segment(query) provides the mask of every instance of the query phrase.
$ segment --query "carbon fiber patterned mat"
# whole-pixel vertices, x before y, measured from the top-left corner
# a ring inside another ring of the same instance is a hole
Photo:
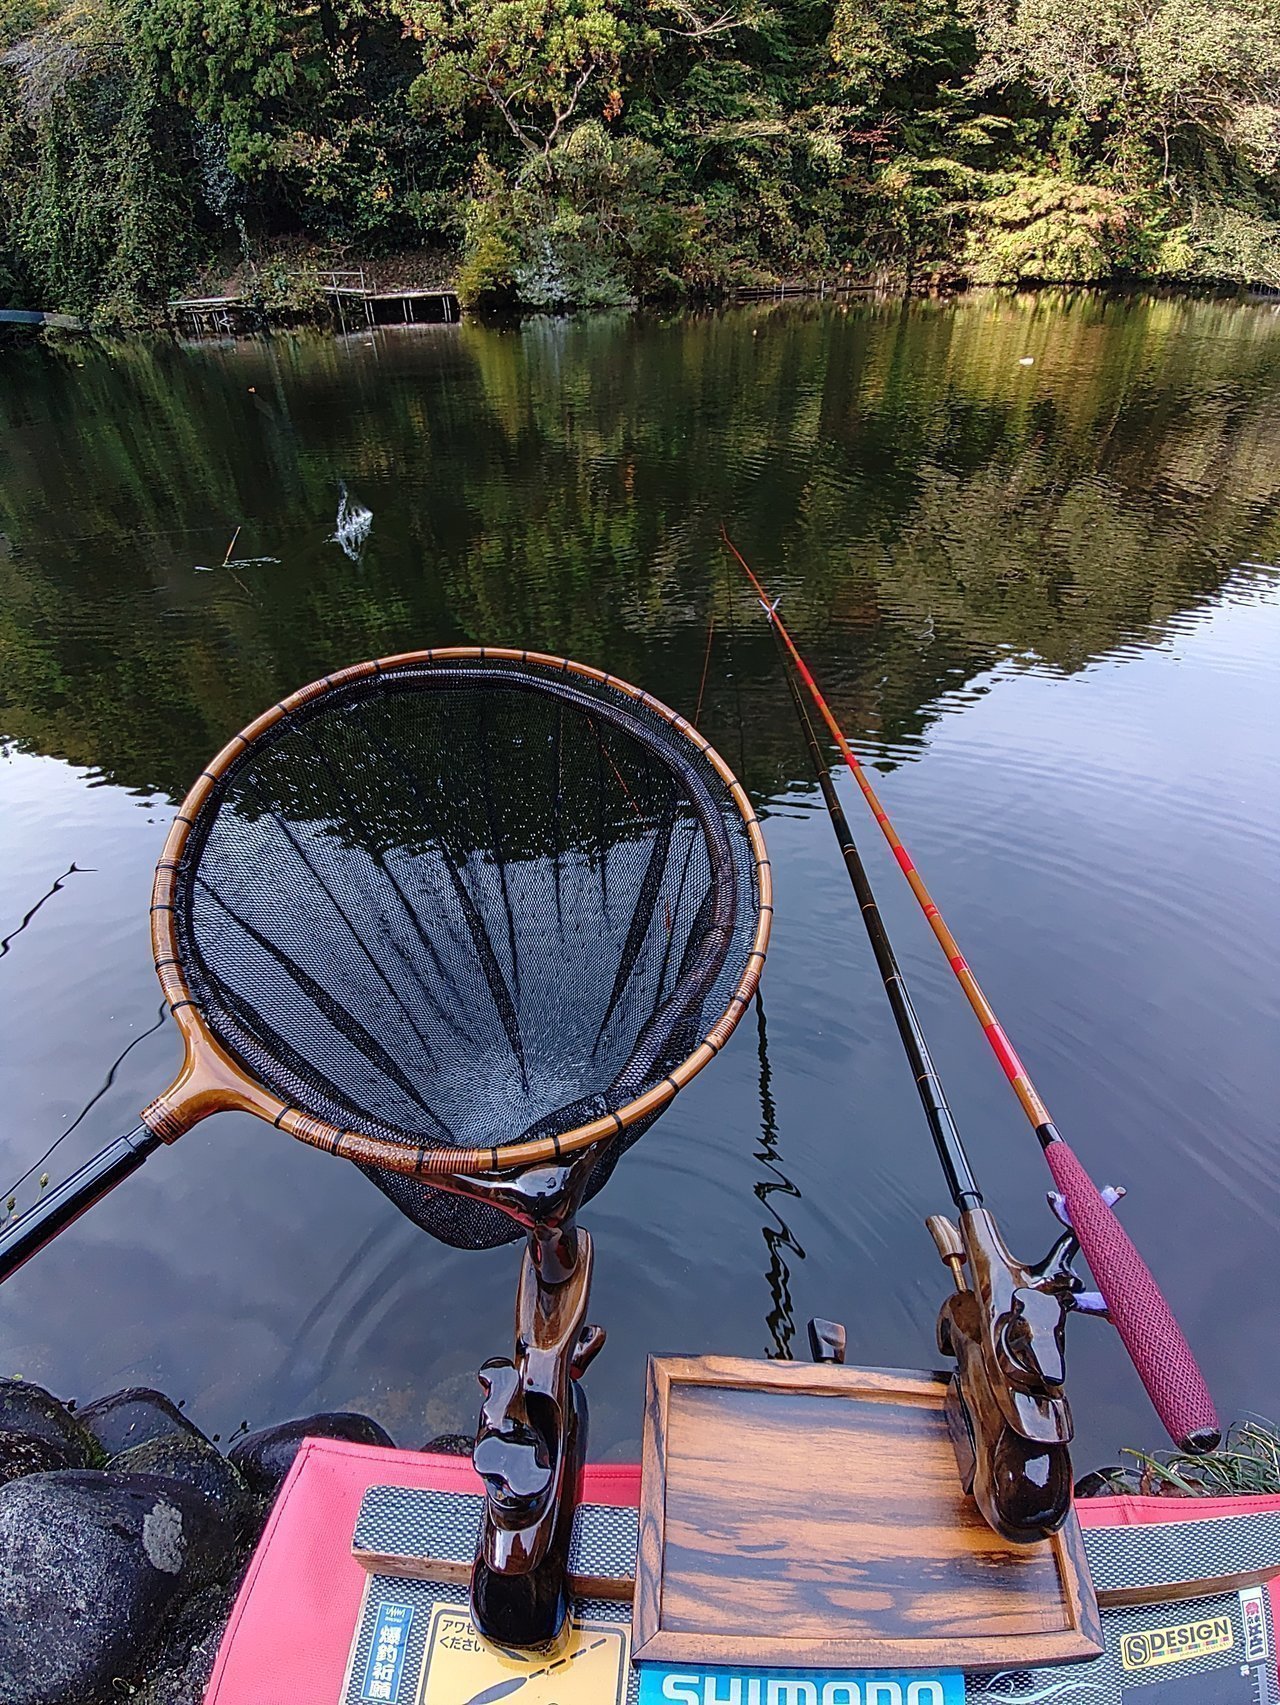
[[[412,1561],[427,1558],[469,1569],[474,1555],[483,1506],[482,1496],[387,1486],[373,1486],[364,1494],[352,1542],[353,1553],[367,1566],[374,1556],[381,1561],[381,1572],[399,1574],[394,1560]],[[598,1582],[608,1578],[628,1583],[633,1577],[637,1540],[637,1514],[634,1508],[584,1503],[576,1509],[569,1558],[570,1577],[591,1574]]]
[[[1024,1705],[1260,1705],[1280,1705],[1271,1599],[1265,1588],[1247,1588],[1210,1597],[1103,1610],[1107,1652],[1089,1664],[969,1677],[968,1699]],[[1151,1526],[1084,1530],[1084,1541],[1096,1584],[1101,1590],[1244,1573],[1280,1564],[1280,1513],[1253,1513]],[[424,1665],[436,1606],[466,1608],[466,1588],[371,1572],[340,1705],[436,1705],[424,1688]],[[473,1553],[481,1505],[480,1497],[374,1486],[364,1495],[353,1547],[386,1556],[432,1555],[467,1563]],[[573,1572],[616,1577],[632,1572],[636,1539],[636,1513],[630,1509],[588,1504],[579,1510],[572,1556]],[[576,1615],[594,1628],[628,1629],[629,1614],[617,1601],[580,1599]],[[749,1692],[722,1671],[711,1695],[717,1705],[756,1705]],[[635,1705],[639,1693],[636,1671],[630,1670],[616,1695],[617,1705]],[[820,1694],[810,1700],[802,1683],[792,1705],[821,1705]],[[532,1701],[537,1691],[530,1683],[506,1687]],[[394,1640],[378,1642],[390,1627],[401,1630]],[[442,1705],[469,1705],[461,1696],[442,1700]],[[589,1705],[614,1705],[608,1697],[592,1698]],[[376,1662],[380,1649],[390,1661]]]

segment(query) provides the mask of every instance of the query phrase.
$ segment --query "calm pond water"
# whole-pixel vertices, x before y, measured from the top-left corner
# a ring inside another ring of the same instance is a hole
[[[803,1355],[805,1319],[820,1312],[848,1323],[851,1360],[932,1366],[932,1321],[947,1282],[922,1223],[946,1204],[942,1182],[764,625],[716,543],[722,517],[774,588],[851,736],[883,773],[882,794],[1064,1131],[1099,1178],[1130,1187],[1123,1215],[1183,1319],[1225,1413],[1280,1413],[1276,1322],[1280,1087],[1280,569],[1280,315],[1270,306],[1040,297],[907,306],[790,304],[678,319],[608,318],[186,348],[141,343],[0,352],[0,1009],[3,1184],[74,1126],[46,1164],[55,1180],[133,1120],[177,1064],[147,945],[149,880],[177,799],[229,735],[289,690],[350,661],[429,644],[488,641],[541,648],[605,666],[692,715],[714,620],[700,725],[739,770],[765,818],[779,902],[761,1009],[624,1162],[587,1214],[599,1251],[595,1312],[611,1336],[589,1379],[595,1454],[635,1458],[646,1350]],[[516,1253],[457,1253],[425,1238],[355,1171],[239,1116],[198,1126],[4,1287],[0,1366],[82,1399],[133,1382],[167,1388],[210,1430],[347,1405],[371,1411],[407,1446],[474,1423],[477,1362],[508,1347]],[[905,887],[856,794],[847,801],[978,1171],[1016,1249],[1037,1256],[1050,1237],[1042,1159]],[[1113,1333],[1084,1320],[1071,1333],[1080,1469],[1162,1436]],[[340,481],[374,518],[361,555],[333,541]]]

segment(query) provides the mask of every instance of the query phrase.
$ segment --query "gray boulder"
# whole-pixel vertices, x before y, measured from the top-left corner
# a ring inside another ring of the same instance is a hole
[[[0,1487],[0,1705],[105,1705],[145,1669],[165,1619],[190,1597],[230,1569],[235,1539],[230,1525],[205,1496],[182,1483],[160,1477],[85,1470],[38,1473]]]
[[[56,1450],[65,1460],[56,1466],[96,1468],[104,1459],[103,1453],[92,1435],[72,1412],[42,1387],[20,1379],[4,1378],[0,1380],[0,1432],[23,1434]]]
[[[203,1440],[204,1435],[176,1406],[166,1395],[149,1388],[127,1388],[94,1400],[78,1411],[78,1420],[97,1442],[107,1457],[112,1457],[157,1438],[183,1433]]]
[[[254,1502],[240,1473],[214,1446],[197,1433],[173,1432],[141,1443],[113,1458],[110,1465],[112,1473],[145,1474],[173,1479],[188,1485],[208,1499],[236,1532],[243,1532]]]
[[[308,1437],[340,1439],[362,1444],[394,1448],[393,1440],[379,1424],[369,1417],[353,1412],[330,1412],[292,1420],[245,1435],[230,1449],[229,1456],[255,1494],[272,1498],[287,1474],[303,1440]]]

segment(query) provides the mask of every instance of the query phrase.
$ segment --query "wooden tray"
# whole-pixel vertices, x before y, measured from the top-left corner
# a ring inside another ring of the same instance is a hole
[[[1013,1547],[988,1529],[961,1487],[942,1409],[946,1380],[934,1374],[709,1357],[649,1359],[632,1655],[640,1661],[774,1667],[1005,1669],[1091,1658],[1102,1652],[1103,1636],[1075,1515],[1051,1542]]]

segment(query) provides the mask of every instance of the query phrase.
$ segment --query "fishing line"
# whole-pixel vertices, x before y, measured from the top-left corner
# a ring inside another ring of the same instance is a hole
[[[23,1184],[50,1159],[62,1142],[71,1135],[97,1103],[113,1085],[117,1072],[130,1052],[145,1039],[163,1027],[167,1011],[167,1002],[161,1001],[156,1022],[131,1040],[113,1063],[103,1083],[67,1128],[58,1136],[44,1153],[3,1193],[6,1200],[14,1198]]]

